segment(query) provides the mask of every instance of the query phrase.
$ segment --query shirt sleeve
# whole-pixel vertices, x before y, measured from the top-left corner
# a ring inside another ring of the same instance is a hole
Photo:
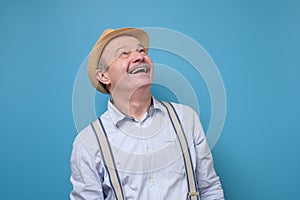
[[[95,159],[87,150],[78,136],[77,136],[73,144],[73,148],[71,156],[70,164],[72,173],[70,180],[73,186],[73,189],[70,194],[70,200],[104,200],[102,187],[101,178],[97,169],[97,165]]]
[[[194,133],[196,157],[196,173],[198,185],[200,193],[201,200],[224,200],[223,190],[221,185],[220,180],[215,171],[214,166],[212,155],[209,148],[203,129],[197,114],[194,111]]]

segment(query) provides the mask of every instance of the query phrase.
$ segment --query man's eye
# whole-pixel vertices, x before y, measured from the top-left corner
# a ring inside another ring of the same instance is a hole
[[[141,48],[137,51],[140,53],[146,53],[146,49],[145,48]]]
[[[122,51],[119,56],[120,58],[124,58],[128,57],[129,53],[128,51]]]

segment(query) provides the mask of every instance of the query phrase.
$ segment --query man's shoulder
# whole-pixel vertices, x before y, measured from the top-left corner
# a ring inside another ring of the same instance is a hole
[[[180,103],[173,102],[169,102],[167,103],[171,103],[171,104],[175,110],[178,117],[183,124],[189,124],[189,125],[195,121],[199,121],[199,116],[197,112],[190,106]]]
[[[179,114],[186,114],[184,115],[188,114],[188,115],[192,114],[194,115],[196,113],[194,109],[191,106],[180,103],[173,102],[169,102],[167,103],[171,103],[178,115]]]
[[[90,123],[88,126],[87,126],[78,133],[76,140],[79,140],[82,144],[88,151],[91,155],[96,155],[97,151],[98,153],[99,148],[97,140],[97,138],[93,129]]]

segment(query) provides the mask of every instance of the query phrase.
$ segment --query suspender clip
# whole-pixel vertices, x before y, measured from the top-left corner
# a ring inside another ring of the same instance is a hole
[[[196,200],[198,195],[199,196],[200,193],[198,192],[187,192],[186,199],[187,200],[191,199],[189,198],[194,196]]]

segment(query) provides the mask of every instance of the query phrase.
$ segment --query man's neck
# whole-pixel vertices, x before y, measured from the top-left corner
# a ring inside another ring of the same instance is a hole
[[[115,93],[115,95],[112,94],[113,103],[115,106],[117,108],[122,112],[129,116],[130,116],[139,121],[143,118],[146,112],[148,111],[151,104],[151,95],[150,90],[139,90],[139,89],[130,95],[125,96],[116,95],[121,93]]]

